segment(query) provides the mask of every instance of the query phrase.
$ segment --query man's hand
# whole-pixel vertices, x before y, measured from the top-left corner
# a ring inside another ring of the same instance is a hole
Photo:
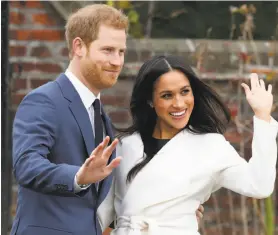
[[[109,143],[110,137],[107,136],[100,145],[96,148],[94,150],[91,154],[89,158],[87,158],[85,162],[81,167],[77,173],[76,176],[77,184],[79,185],[90,184],[98,182],[102,180],[112,173],[113,169],[117,167],[120,163],[121,159],[121,157],[117,157],[111,161],[109,165],[107,165],[107,163],[118,142],[117,138],[112,142],[110,146],[107,147],[108,143]]]
[[[203,217],[204,209],[204,208],[201,204],[198,209],[196,211],[196,216],[198,221],[198,225]]]

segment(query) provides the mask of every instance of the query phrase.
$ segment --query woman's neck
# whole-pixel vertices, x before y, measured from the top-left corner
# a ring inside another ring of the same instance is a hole
[[[180,131],[176,129],[171,127],[167,127],[164,125],[157,122],[154,129],[153,134],[152,136],[157,139],[170,139],[174,137],[174,136]]]

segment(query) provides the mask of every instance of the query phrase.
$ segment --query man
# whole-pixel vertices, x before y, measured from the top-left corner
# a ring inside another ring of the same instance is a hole
[[[99,100],[101,90],[112,87],[116,82],[124,62],[124,55],[126,48],[126,34],[128,27],[128,20],[126,16],[114,8],[100,4],[95,4],[83,8],[70,16],[66,25],[66,37],[69,50],[70,63],[65,73],[60,75],[57,79],[34,90],[26,96],[18,108],[14,121],[13,134],[13,165],[15,177],[19,185],[17,213],[12,228],[11,235],[71,235],[101,235],[101,230],[96,214],[96,210],[108,193],[112,178],[111,172],[119,165],[121,158],[115,156],[115,149],[118,140],[114,140],[110,120],[104,112]]]

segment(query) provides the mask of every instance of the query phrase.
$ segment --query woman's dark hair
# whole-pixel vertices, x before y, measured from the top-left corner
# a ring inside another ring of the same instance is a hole
[[[175,56],[155,56],[144,63],[140,69],[136,78],[131,97],[130,106],[130,110],[132,118],[132,125],[125,129],[116,129],[120,132],[118,136],[120,139],[136,132],[140,134],[144,145],[144,153],[146,154],[142,161],[133,167],[128,174],[127,181],[130,182],[135,175],[153,158],[155,154],[151,140],[156,122],[157,116],[153,108],[151,108],[149,104],[152,100],[154,86],[156,81],[164,74],[172,70],[178,70],[186,75],[189,80],[192,90],[194,98],[194,107],[188,123],[184,128],[189,130],[194,133],[200,134],[207,133],[219,133],[223,134],[230,119],[230,114],[228,109],[221,101],[218,95],[208,86],[200,80],[198,78],[190,66],[181,59]]]

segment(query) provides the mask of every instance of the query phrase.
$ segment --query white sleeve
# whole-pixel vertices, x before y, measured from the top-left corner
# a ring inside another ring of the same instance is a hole
[[[276,175],[277,147],[276,138],[278,130],[278,123],[272,118],[270,123],[259,119],[254,116],[253,120],[254,122],[254,131],[252,145],[252,156],[249,162],[239,156],[235,149],[232,147],[228,141],[223,141],[223,144],[219,148],[226,162],[226,167],[221,171],[216,179],[216,183],[215,188],[219,188],[223,187],[243,195],[256,198],[264,198],[269,196],[273,192]]]
[[[114,204],[115,198],[115,175],[113,171],[114,176],[113,177],[112,183],[109,191],[106,197],[102,203],[100,205],[97,210],[97,215],[99,222],[101,226],[102,232],[116,219],[116,213]],[[119,142],[116,149],[116,156],[122,156],[121,153],[121,143]]]
[[[114,221],[115,217],[114,201],[115,183],[115,178],[113,178],[112,184],[108,193],[106,197],[102,203],[100,205],[97,210],[97,216],[101,227],[103,233],[105,229],[109,227],[110,224]]]

